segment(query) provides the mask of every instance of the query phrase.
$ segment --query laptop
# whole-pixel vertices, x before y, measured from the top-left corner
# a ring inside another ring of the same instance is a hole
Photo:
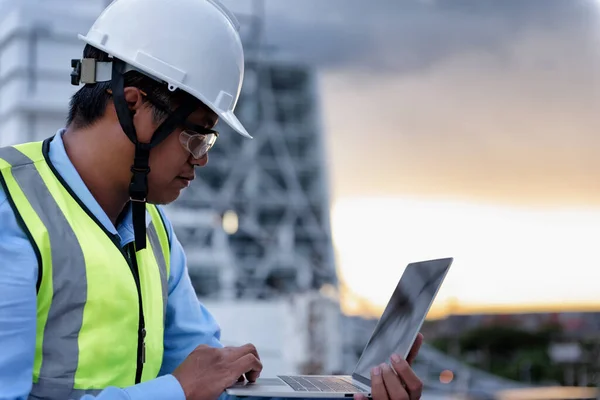
[[[421,327],[454,259],[452,258],[439,259],[412,263],[407,266],[380,319],[377,324],[358,361],[351,376],[279,375],[274,378],[259,378],[255,383],[245,382],[238,383],[225,390],[229,395],[240,396],[300,398],[326,398],[353,397],[356,392],[371,396],[370,369],[385,362],[389,363],[389,357],[394,353],[402,355],[406,359]]]

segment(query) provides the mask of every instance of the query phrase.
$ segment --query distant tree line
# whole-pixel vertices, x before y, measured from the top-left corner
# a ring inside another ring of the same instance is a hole
[[[549,324],[535,331],[527,330],[517,326],[503,325],[478,327],[467,332],[458,337],[442,337],[432,340],[431,344],[445,352],[460,359],[470,365],[490,372],[496,375],[509,379],[534,383],[555,383],[564,384],[564,367],[553,362],[550,356],[549,349],[552,344],[563,340],[561,327],[557,324]]]

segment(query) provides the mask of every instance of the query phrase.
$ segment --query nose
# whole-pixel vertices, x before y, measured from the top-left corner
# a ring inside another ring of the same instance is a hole
[[[198,159],[197,159],[192,156],[190,156],[189,161],[190,159],[190,164],[191,164],[196,167],[204,167],[208,162],[208,153],[202,157]]]

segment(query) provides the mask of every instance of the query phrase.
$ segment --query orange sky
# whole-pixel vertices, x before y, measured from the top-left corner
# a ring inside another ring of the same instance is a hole
[[[587,71],[581,67],[572,71],[560,64],[574,64],[575,55],[561,54],[561,42],[550,37],[546,40],[557,47],[556,66],[554,70],[541,74],[523,53],[536,48],[542,59],[544,46],[514,46],[515,65],[511,68],[492,68],[494,60],[467,56],[419,76],[376,76],[336,73],[326,74],[322,80],[324,88],[327,126],[331,131],[329,143],[335,196],[340,197],[359,195],[425,194],[460,197],[503,203],[527,203],[543,205],[572,203],[581,204],[600,203],[600,120],[597,116],[600,109],[600,63],[591,63]]]
[[[436,312],[451,305],[462,307],[462,311],[481,307],[490,308],[543,307],[563,305],[588,307],[593,304],[600,311],[600,293],[597,286],[600,281],[600,267],[597,254],[597,241],[600,236],[600,208],[564,207],[559,209],[507,206],[419,197],[368,197],[340,199],[332,210],[332,227],[340,276],[345,285],[346,292],[365,299],[375,307],[385,306],[406,265],[410,262],[452,256],[455,260],[435,302]],[[352,297],[344,297],[345,309],[352,308]]]
[[[600,308],[600,263],[596,254],[600,237],[600,46],[590,46],[600,40],[600,19],[591,18],[593,25],[570,23],[544,26],[532,25],[487,52],[480,49],[459,51],[422,70],[407,73],[356,68],[333,68],[320,71],[332,188],[333,225],[340,274],[352,296],[344,298],[346,311],[362,310],[368,313],[368,306],[348,300],[362,297],[377,311],[387,300],[381,293],[390,293],[399,274],[394,270],[419,257],[456,255],[456,264],[433,309],[443,311],[451,299],[462,305],[462,311],[485,309]],[[411,235],[424,224],[436,231],[436,221],[427,220],[429,206],[452,228],[443,230],[450,241],[441,236]],[[486,24],[481,24],[472,34],[486,35]],[[389,52],[403,50],[387,43]]]

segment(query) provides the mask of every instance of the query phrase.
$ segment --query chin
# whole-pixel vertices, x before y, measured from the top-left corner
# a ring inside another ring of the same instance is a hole
[[[148,203],[156,205],[167,205],[173,202],[178,199],[181,193],[180,191],[177,191],[177,193],[169,193],[168,191],[164,191],[158,196],[148,196]]]

